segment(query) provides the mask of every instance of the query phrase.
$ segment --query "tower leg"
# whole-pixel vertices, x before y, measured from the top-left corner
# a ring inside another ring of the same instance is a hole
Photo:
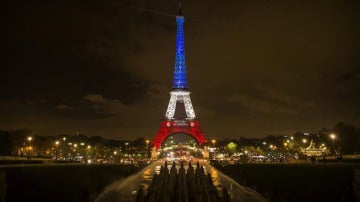
[[[177,95],[170,93],[171,95],[170,99],[166,113],[166,117],[169,119],[172,119],[174,116],[176,107],[177,99]]]
[[[193,119],[195,119],[195,114],[192,104],[190,97],[190,95],[185,95],[184,98],[184,102],[186,113],[188,118]]]

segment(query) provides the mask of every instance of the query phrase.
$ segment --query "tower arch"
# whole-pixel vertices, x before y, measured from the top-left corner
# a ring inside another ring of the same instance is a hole
[[[154,138],[152,144],[158,149],[160,148],[163,141],[169,136],[173,134],[180,133],[184,133],[189,135],[193,137],[198,143],[200,145],[206,142],[205,136],[200,127],[200,123],[197,121],[183,121],[175,120],[177,121],[171,120],[167,120],[169,121],[162,121],[160,127],[160,128]]]

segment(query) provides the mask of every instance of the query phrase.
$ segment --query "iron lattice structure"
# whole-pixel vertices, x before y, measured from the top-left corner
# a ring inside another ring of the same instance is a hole
[[[186,72],[185,52],[184,45],[184,31],[183,27],[184,21],[184,17],[181,15],[180,17],[179,15],[176,17],[177,27],[176,49],[175,67],[174,72],[173,89],[186,89],[188,88]]]
[[[176,52],[174,74],[173,85],[173,89],[170,93],[170,99],[167,110],[165,116],[165,120],[161,122],[160,129],[156,134],[151,144],[158,149],[159,149],[163,141],[168,137],[173,134],[180,133],[184,133],[189,135],[193,137],[200,145],[206,141],[204,134],[201,129],[199,121],[196,120],[196,116],[193,108],[190,96],[190,92],[188,89],[188,85],[186,71],[185,55],[184,42],[184,30],[183,26],[184,22],[184,17],[181,10],[181,4],[180,6],[179,13],[176,17],[177,28],[176,47]],[[177,109],[179,103],[183,103],[186,113],[186,117],[180,119],[174,116]]]

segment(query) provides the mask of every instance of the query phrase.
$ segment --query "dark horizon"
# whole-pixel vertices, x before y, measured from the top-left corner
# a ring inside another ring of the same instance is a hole
[[[168,103],[174,69],[177,3],[165,1],[113,1],[67,2],[57,1],[47,2],[7,1],[6,12],[6,54],[5,71],[0,76],[0,112],[0,130],[28,129],[39,135],[79,133],[113,139],[153,138],[165,113]],[[360,61],[357,54],[360,50],[359,1],[340,2],[336,1],[301,2],[239,2],[234,0],[224,3],[213,1],[183,2],[186,58],[188,81],[195,113],[207,138],[262,137],[271,134],[290,135],[298,131],[314,133],[322,128],[331,128],[340,121],[360,127],[360,110],[358,102],[360,98]]]

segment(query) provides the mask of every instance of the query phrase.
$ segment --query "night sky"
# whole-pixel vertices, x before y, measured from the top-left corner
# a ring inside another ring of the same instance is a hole
[[[16,0],[5,3],[5,41],[6,51],[4,63],[0,76],[0,130],[27,128],[40,135],[73,134],[77,132],[91,136],[96,135],[114,139],[134,139],[138,137],[152,138],[156,133],[165,114],[171,90],[175,53],[177,1],[157,0],[41,1]],[[231,0],[221,1],[205,0],[191,1],[187,0],[182,2],[185,19],[185,45],[188,79],[194,109],[207,138],[261,137],[270,134],[290,135],[297,131],[315,132],[324,127],[331,128],[340,121],[360,126],[360,11],[360,1],[253,1]]]

